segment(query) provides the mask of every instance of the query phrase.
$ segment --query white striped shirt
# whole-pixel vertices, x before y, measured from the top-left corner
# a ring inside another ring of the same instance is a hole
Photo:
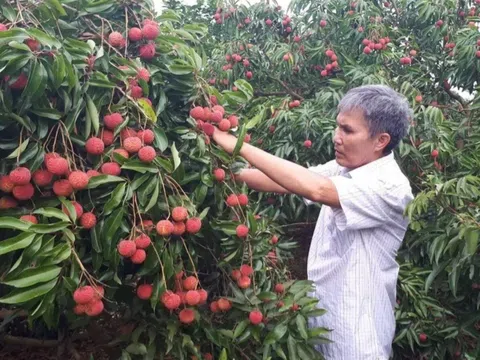
[[[394,307],[396,300],[396,285],[399,267],[395,259],[408,225],[408,221],[403,215],[404,210],[413,197],[409,181],[402,173],[392,153],[352,171],[338,165],[335,160],[309,169],[314,172],[330,178],[335,185],[339,195],[341,208],[322,207],[313,236],[308,257],[308,278],[316,283],[315,295],[319,300],[319,307],[327,309],[327,313],[321,317],[309,319],[309,327],[325,327],[332,330],[328,337],[334,342],[317,347],[328,360],[365,360],[388,359],[391,354],[391,346],[395,331]],[[308,204],[312,202],[305,199]]]

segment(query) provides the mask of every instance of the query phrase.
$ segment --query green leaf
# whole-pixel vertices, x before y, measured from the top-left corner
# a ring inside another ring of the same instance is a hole
[[[224,348],[223,348],[220,355],[219,360],[228,360],[227,354],[227,350]]]
[[[23,95],[28,96],[33,96],[39,91],[41,87],[44,89],[46,84],[47,74],[45,69],[43,65],[40,61],[35,61],[30,72],[28,80],[28,84],[24,90]]]
[[[250,323],[248,319],[245,319],[237,324],[234,331],[233,336],[234,339],[240,336],[244,331],[249,324]]]
[[[61,48],[62,44],[57,40],[49,35],[46,34],[42,31],[38,29],[34,28],[28,28],[27,33],[32,37],[39,41],[42,45],[47,46],[51,48],[53,47],[56,48]]]
[[[55,279],[47,283],[40,284],[27,288],[17,289],[8,294],[0,299],[0,303],[13,304],[18,304],[26,302],[41,296],[45,294],[51,290],[55,285],[58,279]]]
[[[248,129],[251,129],[255,127],[261,120],[263,120],[265,113],[265,108],[261,108],[263,109],[255,115],[246,125],[247,130]]]
[[[140,107],[148,120],[153,123],[156,123],[157,119],[156,113],[155,112],[150,104],[144,99],[138,99],[138,101],[137,101]]]
[[[154,128],[155,138],[155,146],[159,148],[162,152],[166,150],[168,147],[168,139],[166,135],[164,130],[160,128],[156,127]]]
[[[64,58],[61,54],[57,54],[57,56],[55,57],[52,69],[53,75],[53,80],[54,88],[57,89],[60,87],[66,75],[66,68]]]
[[[469,228],[464,232],[464,237],[466,241],[467,249],[468,254],[472,256],[476,253],[478,246],[480,231],[476,228]]]
[[[254,93],[253,88],[249,82],[243,79],[239,79],[234,82],[235,86],[243,93],[244,93],[248,100],[250,100],[253,96]]]
[[[234,158],[238,155],[240,150],[243,145],[244,140],[247,130],[246,126],[245,125],[241,125],[240,128],[239,134],[232,156]]]
[[[134,160],[129,160],[122,165],[120,169],[129,170],[133,170],[140,173],[150,172],[151,173],[158,173],[158,168],[153,165],[155,164],[151,164],[145,163],[139,160],[133,159]]]
[[[23,221],[16,218],[10,217],[0,217],[0,228],[5,228],[26,231],[32,226],[32,223],[26,222]]]
[[[29,246],[32,242],[36,235],[37,234],[24,232],[12,238],[5,240],[0,241],[0,255],[2,255],[16,250],[25,248]]]
[[[49,207],[45,208],[41,208],[34,211],[33,213],[36,214],[42,215],[46,217],[54,217],[66,222],[71,222],[70,218],[62,211],[56,208],[52,208]],[[76,214],[75,210],[72,212]]]
[[[19,147],[14,150],[11,154],[7,156],[7,159],[11,159],[19,157],[25,150],[29,143],[30,138],[27,138],[21,143]]]
[[[157,202],[159,194],[159,189],[160,187],[158,182],[158,180],[153,192],[153,193],[150,198],[149,202],[145,208],[144,211],[146,212],[150,210]]]
[[[177,169],[181,162],[178,151],[176,148],[175,143],[174,141],[171,146],[172,155],[174,164],[174,170]]]
[[[2,283],[18,288],[25,288],[31,286],[35,284],[42,283],[49,281],[55,278],[59,275],[61,271],[61,267],[50,265],[52,266],[44,266],[36,268],[31,268],[24,271],[20,273],[15,275],[14,277],[8,276],[2,281]]]
[[[111,175],[98,175],[100,176],[95,176],[90,178],[87,188],[92,189],[104,184],[115,182],[123,182],[126,180],[123,178]]]
[[[43,234],[54,233],[56,232],[64,229],[70,225],[70,222],[56,222],[58,223],[44,224],[35,224],[30,227],[29,230],[36,233]]]
[[[99,127],[99,116],[98,111],[93,101],[90,96],[86,95],[87,116],[88,120],[86,121],[90,121],[93,126],[95,136],[97,133],[98,135]]]
[[[147,349],[145,345],[140,343],[131,343],[126,349],[126,351],[132,354],[137,355],[146,355],[147,353]]]
[[[126,187],[126,183],[122,183],[122,184],[117,185],[110,198],[104,207],[104,211],[105,215],[107,215],[114,209],[118,206],[120,205],[125,194]]]
[[[265,345],[269,344],[273,344],[279,341],[286,333],[288,329],[287,325],[283,324],[278,324],[266,337],[263,343]]]
[[[296,317],[296,322],[297,328],[302,338],[306,340],[308,339],[307,326],[306,320],[303,315],[299,314]]]
[[[295,339],[290,335],[288,337],[287,344],[289,356],[288,357],[289,360],[297,360],[298,358],[297,356],[296,343]]]

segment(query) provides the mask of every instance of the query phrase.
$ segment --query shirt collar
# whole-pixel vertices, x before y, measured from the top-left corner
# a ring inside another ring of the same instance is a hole
[[[390,163],[395,160],[393,151],[389,153],[389,154],[355,169],[350,170],[344,167],[342,173],[346,175],[347,174],[351,177],[358,177],[367,176],[371,175]]]

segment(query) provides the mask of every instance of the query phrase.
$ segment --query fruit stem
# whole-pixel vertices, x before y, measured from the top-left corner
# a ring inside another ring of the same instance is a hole
[[[186,251],[190,261],[193,268],[193,272],[194,272],[196,278],[198,279],[198,274],[194,263],[187,246],[185,241],[183,237],[184,236],[180,236],[181,239],[184,247]]]
[[[162,273],[162,278],[163,282],[167,287],[167,283],[166,281],[164,268],[158,252],[153,242],[151,245],[152,246],[154,250],[160,265]]]

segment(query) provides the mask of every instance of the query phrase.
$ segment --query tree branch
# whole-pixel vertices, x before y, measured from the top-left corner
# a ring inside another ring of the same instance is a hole
[[[462,107],[464,107],[464,108],[468,105],[464,99],[458,94],[452,91],[450,87],[443,85],[444,89],[449,96],[454,99],[461,103]]]

